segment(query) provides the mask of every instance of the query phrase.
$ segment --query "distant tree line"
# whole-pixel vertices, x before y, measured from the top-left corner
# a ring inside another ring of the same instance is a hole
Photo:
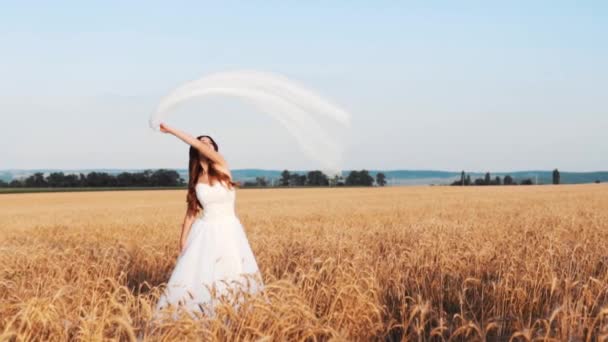
[[[123,172],[115,175],[104,172],[91,172],[87,174],[65,174],[61,172],[53,172],[45,176],[42,172],[35,173],[23,179],[15,179],[9,182],[0,180],[0,187],[23,188],[68,187],[167,187],[184,186],[185,182],[175,170],[159,169],[157,170],[146,170],[142,172]],[[272,182],[264,177],[258,177],[253,181],[248,181],[241,183],[243,187],[262,187],[273,186],[286,187],[309,186],[383,186],[387,185],[385,173],[378,172],[374,179],[367,170],[352,171],[345,177],[337,175],[331,178],[318,170],[310,171],[305,174],[284,170],[277,182]],[[531,185],[535,183],[529,178],[523,179],[518,182],[509,175],[502,177],[498,176],[492,177],[488,171],[483,178],[471,179],[471,175],[462,170],[460,179],[454,181],[450,184],[454,186],[515,185]],[[560,184],[560,174],[558,169],[554,169],[552,173],[552,184]]]
[[[308,173],[304,174],[283,170],[276,186],[283,187],[314,186],[372,186],[375,184],[379,186],[386,186],[386,176],[382,173],[377,173],[375,180],[367,170],[351,171],[346,178],[338,175],[333,177],[329,177],[320,170],[309,171]],[[243,183],[243,187],[263,187],[270,186],[271,182],[264,177],[256,177],[255,181],[247,181]]]
[[[518,183],[509,175],[504,176],[504,180],[499,176],[492,178],[488,171],[483,178],[478,178],[472,181],[470,175],[465,173],[466,172],[462,170],[460,179],[453,181],[450,185],[457,186],[468,186],[473,185],[477,186],[492,185],[518,185]],[[552,175],[552,180],[553,184],[560,184],[560,175],[558,169],[554,169]],[[519,185],[532,185],[535,183],[529,178],[525,178],[520,181]]]
[[[159,186],[164,187],[181,186],[185,184],[177,172],[173,170],[161,169],[155,171],[149,170],[134,173],[124,172],[115,175],[103,172],[91,172],[87,174],[65,174],[62,172],[55,172],[51,173],[45,177],[43,173],[39,172],[22,179],[17,179],[7,182],[0,180],[0,187],[8,187],[17,188],[26,187],[30,188],[63,187],[155,187]]]
[[[13,180],[9,182],[0,180],[0,187],[21,188],[50,188],[105,187],[170,187],[187,185],[175,170],[160,169],[155,171],[147,170],[140,172],[124,172],[117,174],[111,174],[104,172],[91,172],[87,174],[65,174],[61,172],[53,172],[47,175],[41,172],[35,173],[25,178]],[[383,186],[387,185],[386,176],[382,173],[377,173],[374,179],[367,170],[351,171],[346,178],[338,175],[331,178],[319,170],[310,171],[305,174],[301,174],[284,170],[279,180],[274,184],[265,177],[258,177],[253,181],[246,181],[240,185],[244,187],[265,187],[273,185],[281,187],[314,186]]]

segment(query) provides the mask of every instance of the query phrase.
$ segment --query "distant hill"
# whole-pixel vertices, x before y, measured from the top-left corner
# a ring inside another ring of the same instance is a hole
[[[373,177],[380,172],[385,173],[388,185],[412,185],[435,184],[448,184],[460,178],[460,172],[431,170],[368,170]],[[47,175],[52,172],[63,172],[67,174],[74,173],[105,172],[111,174],[118,174],[122,172],[140,172],[145,169],[84,169],[70,170],[48,169],[9,169],[0,171],[0,179],[9,182],[14,179],[25,178],[37,172],[41,172]],[[574,172],[560,171],[561,183],[566,184],[592,183],[598,180],[602,182],[608,182],[608,171],[586,172]],[[499,175],[502,179],[506,174],[510,175],[517,181],[528,178],[541,184],[547,184],[552,183],[552,171],[535,170],[531,171],[520,171],[491,173],[492,179]],[[248,181],[253,180],[257,177],[264,177],[270,181],[280,179],[282,170],[246,169],[236,169],[231,172],[237,181]],[[175,169],[183,179],[187,181],[188,173],[187,169]],[[469,172],[472,179],[484,177],[485,172]],[[290,170],[291,173],[305,174],[308,170]],[[346,177],[351,171],[346,170],[341,173]]]

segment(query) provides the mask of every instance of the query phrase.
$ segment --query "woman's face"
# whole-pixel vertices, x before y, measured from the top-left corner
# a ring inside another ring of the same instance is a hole
[[[212,140],[207,137],[203,137],[199,139],[200,141],[204,143],[212,149],[214,149],[214,147],[211,141]]]

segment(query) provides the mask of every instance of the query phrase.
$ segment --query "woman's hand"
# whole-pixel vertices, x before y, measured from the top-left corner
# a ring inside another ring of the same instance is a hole
[[[170,133],[170,128],[165,124],[164,123],[160,123],[160,131],[164,133]]]

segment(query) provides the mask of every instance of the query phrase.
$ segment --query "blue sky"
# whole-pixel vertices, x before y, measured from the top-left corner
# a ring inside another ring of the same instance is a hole
[[[237,69],[254,69],[280,73],[307,85],[348,110],[354,119],[343,168],[502,171],[523,169],[608,170],[608,107],[605,94],[608,87],[608,7],[605,2],[513,1],[506,2],[472,1],[453,2],[443,1],[349,1],[150,2],[3,1],[0,13],[0,117],[4,128],[0,138],[0,168],[185,168],[188,149],[182,142],[149,130],[147,120],[162,97],[182,83],[213,72]],[[312,169],[319,166],[300,151],[295,141],[275,122],[248,105],[228,98],[193,101],[174,114],[172,123],[194,134],[209,133],[215,137],[232,168]]]

